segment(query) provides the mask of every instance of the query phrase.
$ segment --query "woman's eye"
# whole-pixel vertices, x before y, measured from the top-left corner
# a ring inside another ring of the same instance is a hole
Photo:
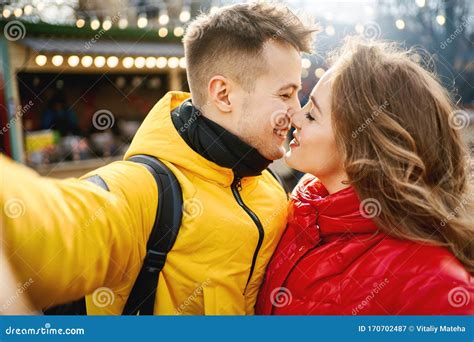
[[[315,121],[315,118],[311,116],[311,115],[310,113],[306,113],[305,116],[309,121]]]

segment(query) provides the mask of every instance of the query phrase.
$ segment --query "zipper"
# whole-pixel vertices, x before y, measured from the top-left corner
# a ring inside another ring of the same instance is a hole
[[[244,295],[248,285],[250,281],[253,274],[258,254],[263,242],[264,236],[264,230],[260,220],[256,214],[249,208],[245,204],[242,199],[239,191],[242,191],[241,178],[237,176],[235,176],[231,187],[234,197],[239,205],[248,215],[253,221],[258,229],[259,237],[257,245],[255,251],[253,255],[252,262],[248,279],[244,291]]]

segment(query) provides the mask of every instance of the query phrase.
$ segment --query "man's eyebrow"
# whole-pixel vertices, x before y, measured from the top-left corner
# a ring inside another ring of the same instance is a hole
[[[322,112],[319,105],[318,104],[315,97],[312,95],[310,95],[310,97],[311,101],[316,108],[317,108],[320,113],[322,113]]]
[[[291,88],[299,90],[303,87],[302,86],[301,84],[291,83],[287,83],[289,84],[286,84],[279,89],[279,91],[281,91],[288,88]]]

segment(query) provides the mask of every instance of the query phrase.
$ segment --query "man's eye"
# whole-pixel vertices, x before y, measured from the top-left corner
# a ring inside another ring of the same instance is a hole
[[[305,116],[309,121],[315,121],[315,117],[314,119],[310,114],[311,113],[306,113]]]
[[[290,99],[291,98],[291,94],[284,94],[280,96],[283,97],[285,99]]]

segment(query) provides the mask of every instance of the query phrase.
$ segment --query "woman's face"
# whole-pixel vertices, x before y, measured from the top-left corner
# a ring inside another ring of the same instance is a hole
[[[290,143],[290,149],[285,156],[285,160],[289,166],[297,170],[305,173],[309,173],[319,178],[328,190],[347,178],[344,171],[342,158],[337,148],[331,120],[331,73],[329,69],[320,80],[312,91],[309,102],[299,111],[293,115],[291,119],[292,125],[295,129],[293,134],[294,138]]]

